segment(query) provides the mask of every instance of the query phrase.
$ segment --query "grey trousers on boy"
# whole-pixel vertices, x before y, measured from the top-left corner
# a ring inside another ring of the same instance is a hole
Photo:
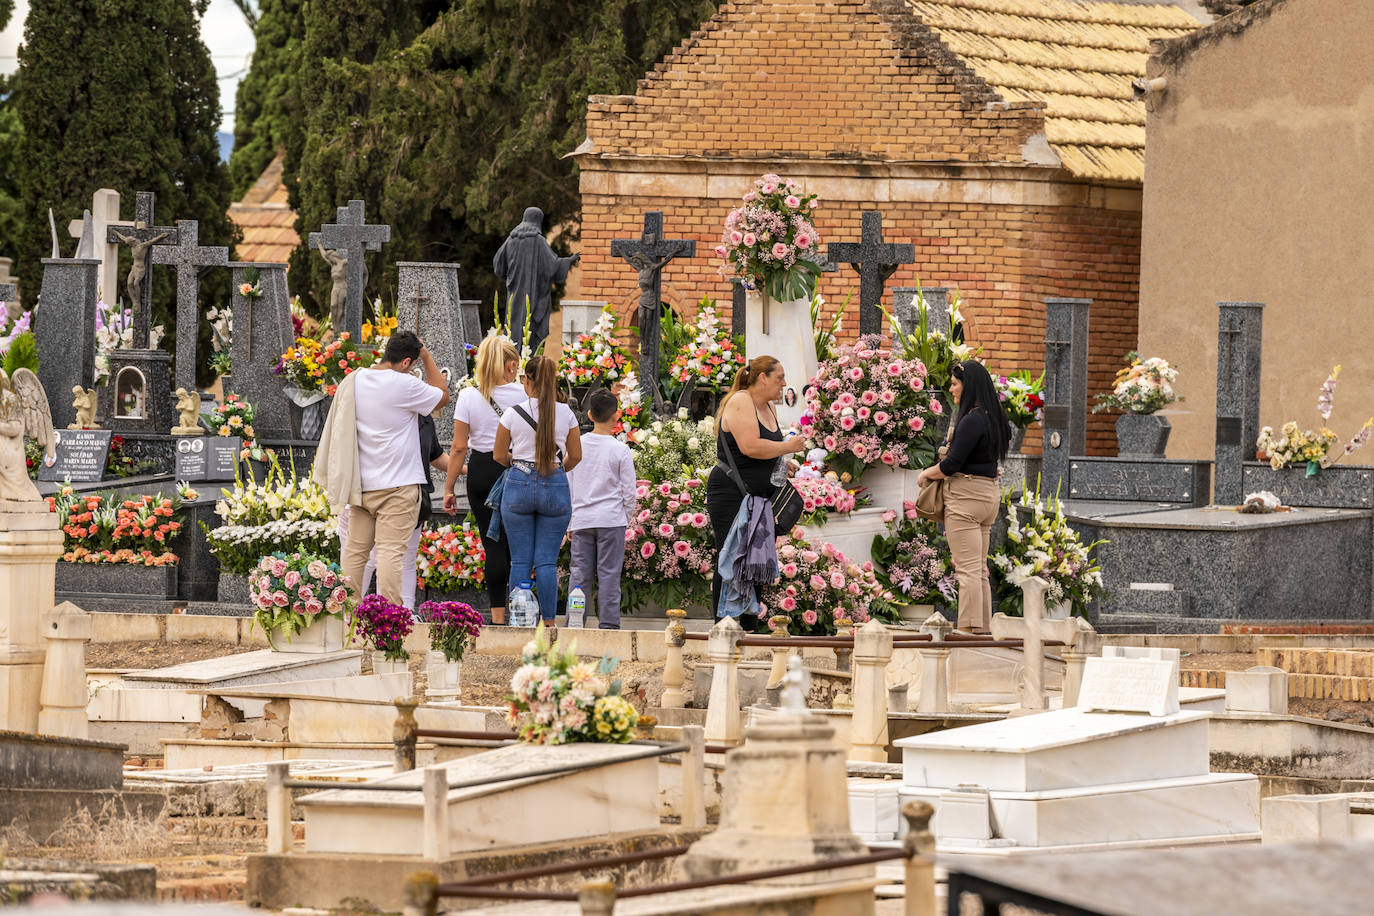
[[[620,583],[624,559],[626,526],[577,529],[571,532],[571,564],[569,590],[578,586],[589,597],[595,584],[597,596],[597,615],[600,629],[620,629]]]

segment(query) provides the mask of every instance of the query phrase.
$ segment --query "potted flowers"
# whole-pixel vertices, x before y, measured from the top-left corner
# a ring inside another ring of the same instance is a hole
[[[1020,585],[1027,578],[1038,576],[1051,583],[1045,597],[1048,617],[1086,616],[1090,604],[1105,593],[1100,567],[1092,556],[1093,549],[1106,541],[1098,541],[1085,545],[1066,520],[1057,497],[1047,505],[1042,501],[1038,484],[1033,496],[1028,490],[1022,492],[1019,502],[1013,503],[1008,492],[1005,499],[1008,528],[1005,545],[990,557],[995,567],[1001,571],[1012,588],[1002,602],[1002,610],[1008,610],[1008,604],[1019,614],[1021,599]]]
[[[372,650],[372,666],[374,674],[401,673],[406,671],[409,654],[404,645],[404,641],[413,628],[415,620],[410,611],[403,606],[392,603],[380,594],[374,593],[366,596],[358,604],[354,613],[355,622],[362,637]]]
[[[779,581],[759,591],[772,630],[786,626],[792,635],[833,635],[837,633],[836,619],[842,617],[861,624],[874,617],[890,621],[898,619],[892,597],[877,580],[872,563],[856,564],[829,543],[814,545],[806,540],[804,529],[797,527],[790,535],[778,538]]]
[[[183,500],[198,498],[195,491],[182,485],[172,497],[161,494],[124,497],[112,494],[79,494],[69,485],[64,485],[55,496],[47,498],[50,511],[57,512],[64,536],[64,551],[56,570],[55,591],[68,594],[121,595],[166,599],[176,596],[178,555],[169,548],[183,528],[180,512]]]
[[[474,645],[481,630],[482,616],[467,603],[446,601],[427,601],[418,608],[418,618],[430,626],[430,649],[427,657],[428,685],[427,696],[451,700],[460,694],[460,667],[465,652]]]
[[[718,318],[714,300],[705,298],[699,303],[693,338],[689,344],[677,354],[669,370],[670,379],[680,387],[690,382],[694,383],[693,411],[695,415],[714,414],[715,398],[730,387],[738,371],[745,363],[743,348],[723,327]]]
[[[572,646],[564,651],[560,645],[549,648],[546,632],[541,624],[536,631],[535,639],[525,646],[521,656],[521,665],[512,677],[508,719],[522,741],[540,744],[560,744],[574,742],[626,743],[632,740],[638,720],[638,712],[620,693],[621,681],[607,679],[617,665],[615,659],[603,658],[599,665],[579,661]]]
[[[369,345],[355,346],[349,331],[344,331],[328,343],[307,337],[299,337],[294,346],[283,354],[275,372],[286,380],[284,391],[295,408],[292,412],[293,434],[302,439],[311,440],[319,438],[331,399],[343,378],[355,371],[371,366],[381,357],[381,349]]]
[[[1125,356],[1128,366],[1117,373],[1112,393],[1098,395],[1094,413],[1112,409],[1123,411],[1116,424],[1119,457],[1163,457],[1171,430],[1170,422],[1165,418],[1155,415],[1158,410],[1181,399],[1175,395],[1172,387],[1178,372],[1161,358],[1143,359],[1139,353],[1132,351]]]
[[[1033,423],[1041,420],[1043,411],[1043,372],[1036,378],[1032,379],[1027,371],[1007,376],[998,376],[993,381],[1005,413],[1012,427],[1009,449],[1013,452],[1019,452],[1025,436],[1026,429]]]
[[[222,437],[238,436],[242,438],[241,459],[257,462],[261,468],[266,459],[267,451],[257,442],[252,424],[256,418],[256,407],[236,394],[231,392],[225,394],[222,402],[211,411],[209,422],[210,428]]]
[[[563,347],[558,366],[560,377],[571,387],[584,390],[596,383],[609,387],[621,380],[630,366],[630,352],[618,342],[622,332],[613,308],[607,303],[593,327],[586,333],[579,334],[574,344]]]
[[[901,602],[901,618],[923,622],[933,611],[937,602],[954,606],[957,602],[957,579],[954,573],[947,543],[935,524],[920,518],[911,501],[906,501],[901,512],[889,509],[883,516],[889,527],[886,534],[875,537],[871,546],[876,579]]]
[[[280,652],[326,653],[341,650],[346,642],[345,621],[351,590],[338,565],[309,552],[279,552],[262,558],[249,578],[251,600],[254,607],[254,620],[265,631],[271,649]]]
[[[417,558],[417,587],[425,589],[425,597],[431,602],[449,602],[461,596],[466,600],[480,589],[485,581],[485,551],[475,520],[470,514],[461,525],[450,524],[422,531]]]
[[[780,302],[811,298],[822,267],[815,259],[821,237],[809,217],[818,204],[816,194],[801,194],[799,183],[770,173],[755,180],[753,188],[744,195],[742,205],[728,213],[721,241],[714,253],[724,261],[720,273],[744,278],[751,289],[758,285],[774,300]]]

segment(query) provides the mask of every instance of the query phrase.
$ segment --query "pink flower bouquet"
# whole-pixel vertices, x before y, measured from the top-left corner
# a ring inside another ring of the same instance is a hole
[[[855,493],[845,487],[836,480],[821,478],[796,478],[791,481],[803,499],[803,512],[800,524],[816,524],[824,521],[827,515],[834,514],[847,515],[855,509],[858,503]]]
[[[777,583],[759,591],[767,616],[780,615],[790,618],[789,631],[794,635],[835,635],[835,618],[844,616],[860,625],[872,618],[895,621],[897,617],[892,595],[878,582],[871,561],[860,565],[852,562],[830,542],[815,545],[805,540],[803,528],[795,528],[791,535],[777,539],[780,577]]]
[[[817,204],[817,194],[802,194],[797,182],[770,173],[754,181],[754,188],[744,195],[742,205],[728,213],[720,243],[714,252],[724,263],[720,269],[720,275],[742,277],[749,286],[759,282],[771,298],[779,302],[811,297],[821,270],[818,258],[820,237],[810,217]]]
[[[708,603],[713,565],[713,542],[705,500],[705,487],[699,478],[668,480],[655,485],[643,479],[637,483],[638,514],[626,533],[626,549],[622,579],[622,600],[629,608],[651,601],[665,607]]]
[[[250,600],[254,608],[254,619],[269,635],[275,631],[285,629],[292,635],[298,634],[322,615],[345,616],[354,592],[337,564],[314,554],[298,553],[277,553],[263,557],[249,577]]]

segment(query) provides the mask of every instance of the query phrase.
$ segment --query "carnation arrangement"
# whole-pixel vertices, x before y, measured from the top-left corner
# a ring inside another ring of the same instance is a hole
[[[344,617],[353,591],[338,564],[308,552],[278,552],[261,558],[249,576],[250,599],[254,609],[254,619],[269,636],[284,629],[291,636],[296,635],[323,615]]]
[[[408,660],[409,654],[404,645],[404,640],[413,629],[415,621],[409,609],[389,601],[382,594],[372,593],[364,597],[357,605],[354,612],[354,622],[358,632],[374,653],[382,653],[386,661],[395,662]]]
[[[485,580],[485,550],[474,518],[470,513],[460,525],[447,524],[433,529],[425,529],[422,533],[416,561],[417,586],[431,591],[450,593],[481,587]]]
[[[1257,456],[1262,460],[1268,460],[1274,470],[1290,466],[1306,466],[1306,476],[1311,477],[1362,447],[1374,432],[1374,418],[1369,418],[1336,455],[1335,451],[1341,440],[1325,425],[1317,432],[1301,429],[1295,420],[1285,423],[1279,436],[1275,436],[1272,427],[1263,427],[1257,440]],[[1336,365],[1322,386],[1318,396],[1317,411],[1324,424],[1329,420],[1334,408],[1334,392],[1342,366]]]
[[[709,603],[710,583],[714,568],[714,544],[706,510],[705,487],[701,477],[691,476],[654,483],[642,479],[637,485],[639,511],[634,523],[626,532],[626,547],[622,577],[622,605],[633,609],[649,603],[670,607]]]
[[[265,461],[267,451],[257,442],[252,424],[256,418],[256,407],[235,393],[226,393],[222,403],[216,405],[210,414],[210,427],[221,437],[241,436],[243,440],[243,446],[240,452],[240,458],[246,460]]]
[[[723,392],[731,386],[738,371],[746,363],[742,345],[738,344],[721,325],[717,314],[714,300],[704,297],[699,304],[693,338],[688,348],[678,353],[669,370],[672,380],[682,385],[694,381],[696,390]]]
[[[633,369],[627,369],[616,392],[619,400],[621,415],[613,433],[623,441],[630,442],[634,431],[647,427],[653,415],[643,407],[643,392],[640,386],[637,374]]]
[[[816,194],[802,194],[797,182],[769,173],[756,180],[753,188],[744,195],[743,204],[727,215],[721,241],[714,252],[725,262],[720,269],[720,275],[740,277],[752,289],[759,285],[776,302],[811,297],[821,270],[818,260],[820,237],[809,216],[818,205]]]
[[[598,665],[579,661],[573,645],[564,651],[561,644],[550,649],[544,627],[540,623],[534,639],[523,648],[520,666],[512,677],[508,719],[522,741],[539,744],[561,744],[574,742],[627,743],[632,740],[639,717],[634,707],[620,695],[620,680],[607,681],[618,661],[605,656]]]
[[[198,498],[196,491],[182,485],[172,497],[160,493],[127,498],[111,494],[77,494],[70,485],[63,485],[55,496],[47,498],[49,510],[58,513],[64,535],[63,561],[74,563],[126,564],[157,567],[175,565],[179,559],[169,546],[184,528],[179,513],[184,500]]]
[[[1094,414],[1111,408],[1130,414],[1147,415],[1181,399],[1174,394],[1172,385],[1176,381],[1178,372],[1164,360],[1156,357],[1143,359],[1138,352],[1132,351],[1125,356],[1128,366],[1117,373],[1112,393],[1096,395],[1098,403],[1093,409]]]
[[[886,535],[876,535],[871,545],[875,575],[880,584],[909,604],[926,604],[943,603],[954,605],[957,601],[957,582],[947,542],[937,526],[919,516],[912,501],[904,501],[902,511],[888,510],[882,517],[889,527]]]
[[[827,449],[829,464],[856,478],[866,466],[880,463],[892,468],[923,467],[933,462],[936,445],[926,427],[946,410],[938,398],[926,388],[927,368],[918,360],[894,357],[890,352],[879,348],[879,339],[872,335],[861,338],[858,344],[838,347],[836,358],[820,363],[814,380],[806,387],[807,408],[800,422],[810,443]]]
[[[214,510],[224,523],[218,528],[205,527],[208,548],[220,561],[222,573],[249,575],[262,556],[289,549],[327,557],[337,557],[339,550],[337,523],[323,487],[310,478],[300,479],[293,473],[288,477],[274,456],[269,454],[267,476],[261,485],[251,479],[237,482],[232,489],[223,489]]]
[[[590,331],[578,335],[574,343],[563,347],[558,366],[559,376],[570,386],[591,385],[598,382],[607,386],[622,379],[631,362],[629,352],[619,341],[623,331],[611,306],[607,303]]]
[[[1042,418],[1044,402],[1043,397],[1043,386],[1044,372],[1034,379],[1025,371],[1009,376],[999,376],[994,378],[994,384],[1008,420],[1017,427],[1024,429]]]
[[[481,614],[464,602],[429,601],[420,605],[417,611],[418,619],[430,625],[430,648],[443,654],[446,660],[452,662],[461,661],[467,649],[474,645],[480,633],[483,621]]]
[[[630,433],[630,443],[634,448],[634,460],[637,476],[645,481],[655,484],[697,475],[698,471],[711,469],[716,462],[715,420],[709,417],[698,421],[691,421],[686,408],[680,408],[676,418],[665,421],[655,420],[647,427]]]
[[[1095,547],[1108,542],[1100,540],[1087,545],[1067,523],[1058,497],[1043,502],[1038,481],[1034,494],[1024,488],[1019,503],[1020,508],[1029,510],[1030,520],[1023,521],[1009,490],[1004,495],[1008,528],[1005,545],[990,557],[992,562],[1004,575],[1011,589],[1002,599],[1002,607],[1019,613],[1021,606],[1021,583],[1031,577],[1040,577],[1051,583],[1044,599],[1048,608],[1068,601],[1074,614],[1085,616],[1090,603],[1105,594],[1100,567],[1091,555]]]
[[[356,371],[369,367],[380,359],[382,341],[377,341],[378,347],[354,345],[349,331],[344,331],[326,345],[313,338],[298,337],[295,345],[284,353],[274,371],[289,383],[284,388],[287,395],[299,403],[303,400],[313,401],[316,392],[332,397],[342,379]]]
[[[813,544],[806,539],[804,528],[796,527],[790,534],[778,538],[779,581],[758,591],[771,628],[775,630],[785,625],[795,635],[833,635],[837,633],[836,618],[846,618],[860,625],[872,618],[895,621],[898,617],[893,597],[877,580],[872,563],[854,564],[831,543]]]

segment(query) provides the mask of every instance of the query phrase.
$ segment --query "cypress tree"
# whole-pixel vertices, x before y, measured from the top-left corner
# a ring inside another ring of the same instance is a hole
[[[226,213],[230,200],[227,168],[219,159],[216,133],[221,117],[216,74],[198,28],[209,0],[32,0],[19,57],[17,108],[23,127],[22,197],[25,223],[21,243],[20,276],[27,290],[39,289],[40,259],[49,255],[48,207],[60,226],[81,213],[98,187],[113,187],[126,199],[124,218],[131,217],[134,192],[149,189],[158,195],[157,221],[166,224],[175,219],[198,219],[200,245],[230,245],[234,235]],[[174,285],[165,270],[154,270],[153,320],[175,333]],[[225,303],[229,293],[227,271],[214,271],[202,281],[202,303]],[[63,253],[70,254],[72,242],[60,231]],[[128,269],[128,250],[123,251],[121,275]],[[102,292],[112,303],[122,290]],[[208,357],[207,330],[199,348]]]

